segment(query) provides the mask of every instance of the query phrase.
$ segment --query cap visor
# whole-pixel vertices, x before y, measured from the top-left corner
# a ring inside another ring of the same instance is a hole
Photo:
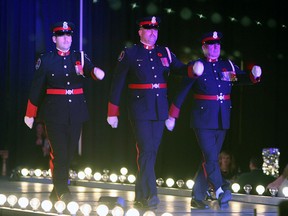
[[[220,44],[221,43],[220,40],[207,40],[209,41],[205,41],[204,44]]]

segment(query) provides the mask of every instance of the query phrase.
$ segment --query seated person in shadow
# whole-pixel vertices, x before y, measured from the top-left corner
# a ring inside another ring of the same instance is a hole
[[[260,185],[264,186],[266,188],[269,183],[275,180],[276,179],[272,176],[264,174],[263,169],[262,171],[263,159],[261,156],[252,156],[249,162],[249,167],[250,171],[249,172],[245,172],[241,174],[237,177],[236,181],[240,186],[239,194],[240,193],[246,193],[243,187],[248,184],[252,186],[252,191],[251,189],[250,194],[257,195],[256,186]],[[269,191],[265,191],[263,195],[270,195]]]
[[[230,152],[225,150],[222,150],[219,155],[219,164],[221,172],[223,178],[230,183],[234,181],[236,179],[238,172],[238,170],[236,164],[234,155]]]

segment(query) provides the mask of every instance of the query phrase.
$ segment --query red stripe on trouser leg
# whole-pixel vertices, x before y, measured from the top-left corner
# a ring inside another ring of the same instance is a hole
[[[138,163],[139,159],[139,153],[140,155],[138,145],[136,142],[136,149],[137,153],[136,160],[137,166],[137,170],[140,171],[140,170],[139,161]]]

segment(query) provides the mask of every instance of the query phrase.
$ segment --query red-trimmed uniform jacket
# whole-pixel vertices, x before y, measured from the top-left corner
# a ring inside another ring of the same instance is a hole
[[[82,89],[83,87],[84,77],[91,77],[96,80],[93,71],[94,66],[86,55],[84,55],[84,72],[83,76],[76,74],[75,65],[79,65],[81,62],[81,53],[76,51],[71,51],[69,55],[65,56],[59,55],[57,50],[41,55],[36,64],[36,71],[33,79],[31,88],[26,112],[26,116],[31,117],[38,117],[46,121],[52,122],[63,123],[82,122],[88,120],[88,110],[84,94],[71,94],[71,89]],[[67,94],[47,94],[47,89],[67,90]],[[38,108],[41,108],[37,114]]]
[[[230,115],[232,107],[230,97],[233,84],[251,84],[259,82],[260,78],[256,80],[253,75],[242,70],[230,60],[221,60],[214,62],[210,62],[205,59],[198,59],[204,64],[204,70],[202,75],[193,79],[185,78],[182,83],[179,92],[173,101],[172,105],[170,106],[169,115],[177,118],[179,115],[181,106],[190,90],[192,93],[192,98],[188,100],[193,100],[191,110],[190,126],[194,128],[213,129],[230,129]],[[212,96],[219,99],[208,100],[204,99],[195,99],[195,94],[199,97]],[[192,61],[187,64],[191,67],[196,61]]]
[[[130,48],[125,48],[121,53],[118,59],[118,62],[113,75],[110,96],[108,107],[108,116],[119,116],[119,105],[122,91],[128,86],[128,113],[130,118],[138,120],[164,120],[168,118],[168,108],[169,110],[167,95],[167,88],[157,88],[158,84],[163,85],[167,84],[167,80],[170,72],[177,74],[181,74],[180,69],[186,66],[182,62],[177,59],[176,56],[165,47],[156,45],[154,49],[149,50],[144,48],[143,44],[134,45]],[[129,88],[131,84],[151,84],[155,85],[149,89],[145,89]]]

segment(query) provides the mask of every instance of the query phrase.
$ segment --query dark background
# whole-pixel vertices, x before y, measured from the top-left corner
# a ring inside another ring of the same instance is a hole
[[[230,58],[247,72],[253,64],[261,65],[263,73],[261,83],[256,86],[235,86],[232,93],[233,107],[231,127],[223,148],[232,151],[241,170],[247,170],[250,156],[261,153],[263,148],[277,147],[280,151],[280,171],[288,161],[287,122],[287,93],[287,27],[288,23],[287,10],[284,6],[284,1],[273,1],[237,0],[148,0],[144,1],[112,0],[84,0],[83,13],[83,49],[95,64],[106,72],[106,78],[100,82],[86,81],[85,89],[90,111],[90,119],[83,127],[83,151],[81,156],[76,157],[73,167],[77,169],[90,166],[95,170],[109,169],[117,172],[124,165],[134,173],[136,169],[135,157],[136,159],[135,143],[127,118],[124,94],[121,104],[121,115],[118,129],[112,129],[106,122],[108,95],[111,77],[118,56],[124,46],[139,42],[136,19],[142,16],[157,15],[162,19],[159,35],[158,44],[167,45],[183,63],[202,57],[200,39],[203,33],[216,30],[223,32],[222,56]],[[79,28],[79,0],[0,0],[0,34],[1,42],[0,57],[1,61],[0,70],[1,74],[0,81],[0,149],[9,150],[8,171],[17,167],[26,166],[37,169],[35,158],[35,129],[30,130],[23,122],[36,60],[39,54],[54,49],[54,44],[51,39],[50,25],[59,21],[73,21]],[[156,167],[157,177],[189,178],[194,176],[200,160],[200,153],[193,132],[189,127],[189,107],[191,103],[188,96],[182,108],[180,117],[173,132],[165,130],[162,144],[160,148]],[[170,81],[169,98],[173,98],[179,79],[171,77]],[[79,29],[75,28],[72,48],[79,50]],[[131,3],[136,3],[137,7],[133,8]],[[191,12],[189,17],[185,11]],[[231,21],[232,16],[237,21]]]

